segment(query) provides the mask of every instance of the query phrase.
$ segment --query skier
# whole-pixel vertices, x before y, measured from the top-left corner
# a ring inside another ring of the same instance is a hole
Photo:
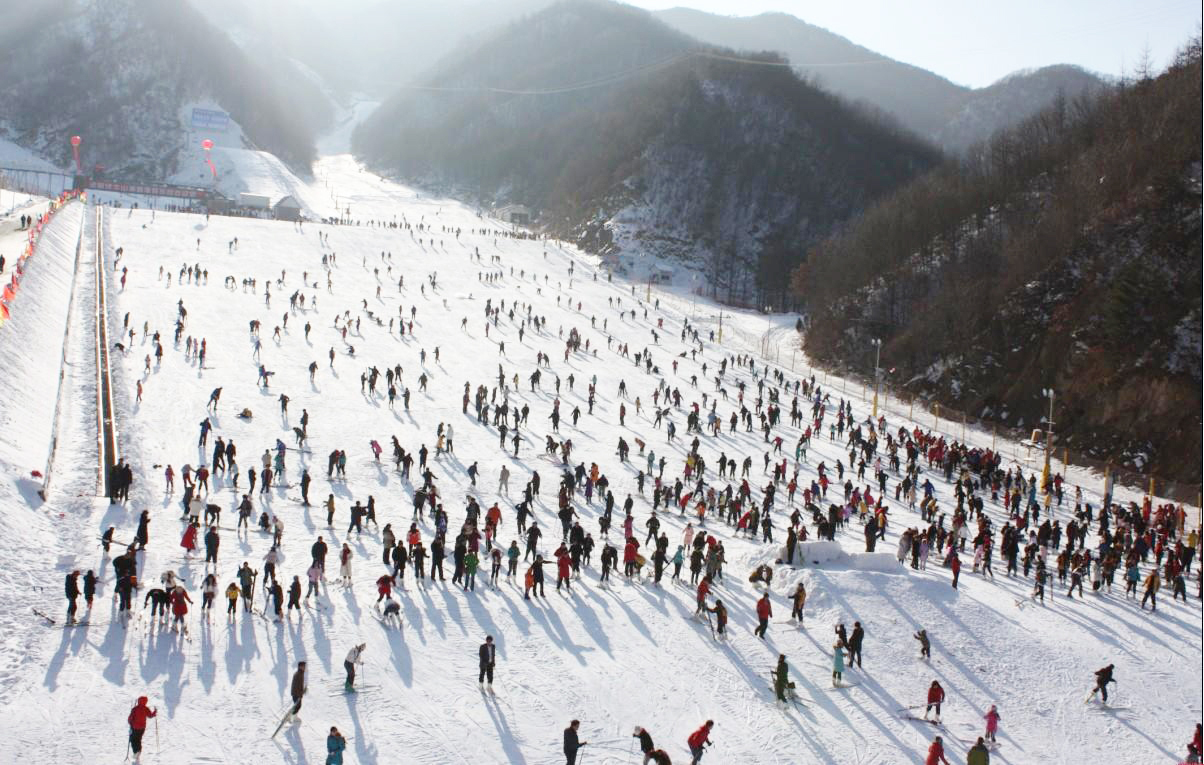
[[[1103,703],[1106,704],[1108,699],[1107,684],[1116,682],[1113,677],[1114,664],[1110,664],[1094,672],[1096,679],[1096,685],[1087,700],[1089,701],[1094,697],[1097,692],[1101,694]]]
[[[714,725],[713,720],[707,720],[702,726],[691,734],[687,740],[688,746],[692,757],[690,765],[697,765],[700,761],[704,753],[704,748],[713,745],[709,740],[710,732]]]
[[[347,673],[345,684],[345,690],[350,691],[354,690],[354,685],[356,673],[355,667],[357,664],[362,665],[362,652],[366,647],[366,643],[361,643],[350,650],[344,662],[344,667]]]
[[[286,720],[298,720],[297,716],[302,706],[303,697],[307,691],[306,674],[306,661],[300,661],[292,678],[290,688],[290,695],[294,704],[286,716]]]
[[[145,696],[140,696],[136,704],[131,710],[127,718],[127,722],[130,728],[129,739],[129,745],[134,755],[135,762],[140,760],[142,739],[145,731],[147,719],[157,717],[157,707],[151,710],[147,705],[149,699]]]
[[[986,737],[993,743],[995,743],[998,726],[1000,719],[1000,715],[997,710],[996,705],[992,704],[984,717],[986,721]]]
[[[492,636],[487,636],[484,643],[479,648],[479,684],[484,683],[488,678],[488,685],[492,685],[496,654],[496,647],[494,646]]]
[[[574,718],[564,732],[563,750],[566,758],[566,765],[575,765],[578,752],[581,747],[585,746],[589,742],[579,741],[578,732],[580,722]]]
[[[801,625],[803,621],[803,615],[807,593],[804,583],[800,581],[797,585],[796,589],[792,596],[792,610],[791,619],[797,619]]]
[[[841,681],[844,668],[844,654],[842,646],[838,639],[833,645],[834,653],[832,667],[832,678],[834,687],[839,687]]]
[[[642,765],[647,765],[655,748],[650,733],[644,728],[637,725],[632,736],[638,739],[640,748],[644,756]]]
[[[773,673],[774,681],[773,685],[777,700],[783,702],[787,701],[786,695],[786,691],[788,687],[788,676],[789,668],[784,654],[779,654],[778,662]]]
[[[927,695],[927,702],[924,717],[926,721],[930,713],[935,706],[935,723],[940,724],[941,705],[945,697],[945,693],[939,682],[934,680],[929,689]]]

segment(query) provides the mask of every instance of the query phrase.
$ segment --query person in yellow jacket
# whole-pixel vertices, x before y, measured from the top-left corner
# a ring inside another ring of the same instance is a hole
[[[1159,576],[1158,569],[1154,568],[1147,577],[1145,581],[1145,591],[1141,605],[1143,610],[1147,600],[1152,602],[1151,609],[1152,612],[1156,611],[1156,594],[1161,584]]]
[[[227,612],[229,617],[232,617],[236,612],[237,603],[240,596],[240,590],[238,586],[235,582],[231,582],[225,590],[225,596],[228,602],[228,608]]]

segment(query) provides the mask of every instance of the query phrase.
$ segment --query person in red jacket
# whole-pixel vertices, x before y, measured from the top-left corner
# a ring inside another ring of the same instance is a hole
[[[557,591],[559,591],[563,582],[566,589],[571,592],[570,578],[572,573],[571,562],[571,556],[565,551],[557,555]],[[563,544],[561,548],[563,551]]]
[[[188,606],[192,601],[182,586],[177,585],[172,591],[170,595],[170,600],[172,609],[173,617],[172,631],[177,631],[181,629],[187,634],[187,625],[185,621],[188,613]]]
[[[754,634],[758,635],[761,639],[765,638],[769,620],[772,615],[772,608],[767,591],[756,604],[756,610],[759,621],[758,627],[754,630]]]
[[[386,598],[391,597],[391,590],[393,581],[391,576],[386,574],[379,577],[377,581],[378,591],[378,599],[376,603],[378,604]]]
[[[140,755],[142,738],[146,728],[147,720],[157,716],[157,707],[153,710],[147,706],[149,699],[145,696],[140,696],[126,719],[130,727],[129,744],[136,761]]]
[[[710,590],[711,576],[707,574],[698,585],[696,599],[697,601],[696,614],[702,613],[706,606],[706,600]]]
[[[958,585],[958,580],[961,568],[961,563],[959,558],[955,551],[951,559],[950,564],[953,576],[952,583],[952,588],[957,589]]]
[[[191,523],[186,529],[180,544],[186,550],[186,554],[190,554],[197,549],[198,545],[197,543],[199,524],[195,523]]]
[[[931,744],[925,761],[925,765],[951,765],[944,754],[943,743],[941,736],[937,736]]]
[[[936,715],[935,719],[939,724],[941,711],[941,705],[945,697],[945,693],[939,682],[934,680],[928,690],[927,699],[927,704],[923,719],[927,719],[934,706]]]
[[[711,745],[709,738],[709,734],[715,723],[711,720],[707,720],[703,725],[689,736],[687,741],[690,751],[692,757],[690,765],[697,765],[700,761],[703,755],[705,747]]]

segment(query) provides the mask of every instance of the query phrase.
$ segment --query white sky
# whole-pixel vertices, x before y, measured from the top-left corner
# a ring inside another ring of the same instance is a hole
[[[891,58],[933,71],[955,82],[976,87],[985,86],[1018,69],[1033,68],[1056,63],[1072,63],[1110,76],[1132,71],[1147,45],[1154,68],[1163,68],[1178,48],[1196,31],[1201,19],[1201,0],[917,0],[627,0],[631,4],[653,10],[681,6],[724,15],[747,16],[769,11],[783,11]]]

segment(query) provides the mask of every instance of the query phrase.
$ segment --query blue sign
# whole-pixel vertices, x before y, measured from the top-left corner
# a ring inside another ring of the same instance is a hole
[[[193,108],[191,115],[191,124],[194,129],[223,132],[228,128],[230,119],[228,114],[221,111],[197,108]]]

